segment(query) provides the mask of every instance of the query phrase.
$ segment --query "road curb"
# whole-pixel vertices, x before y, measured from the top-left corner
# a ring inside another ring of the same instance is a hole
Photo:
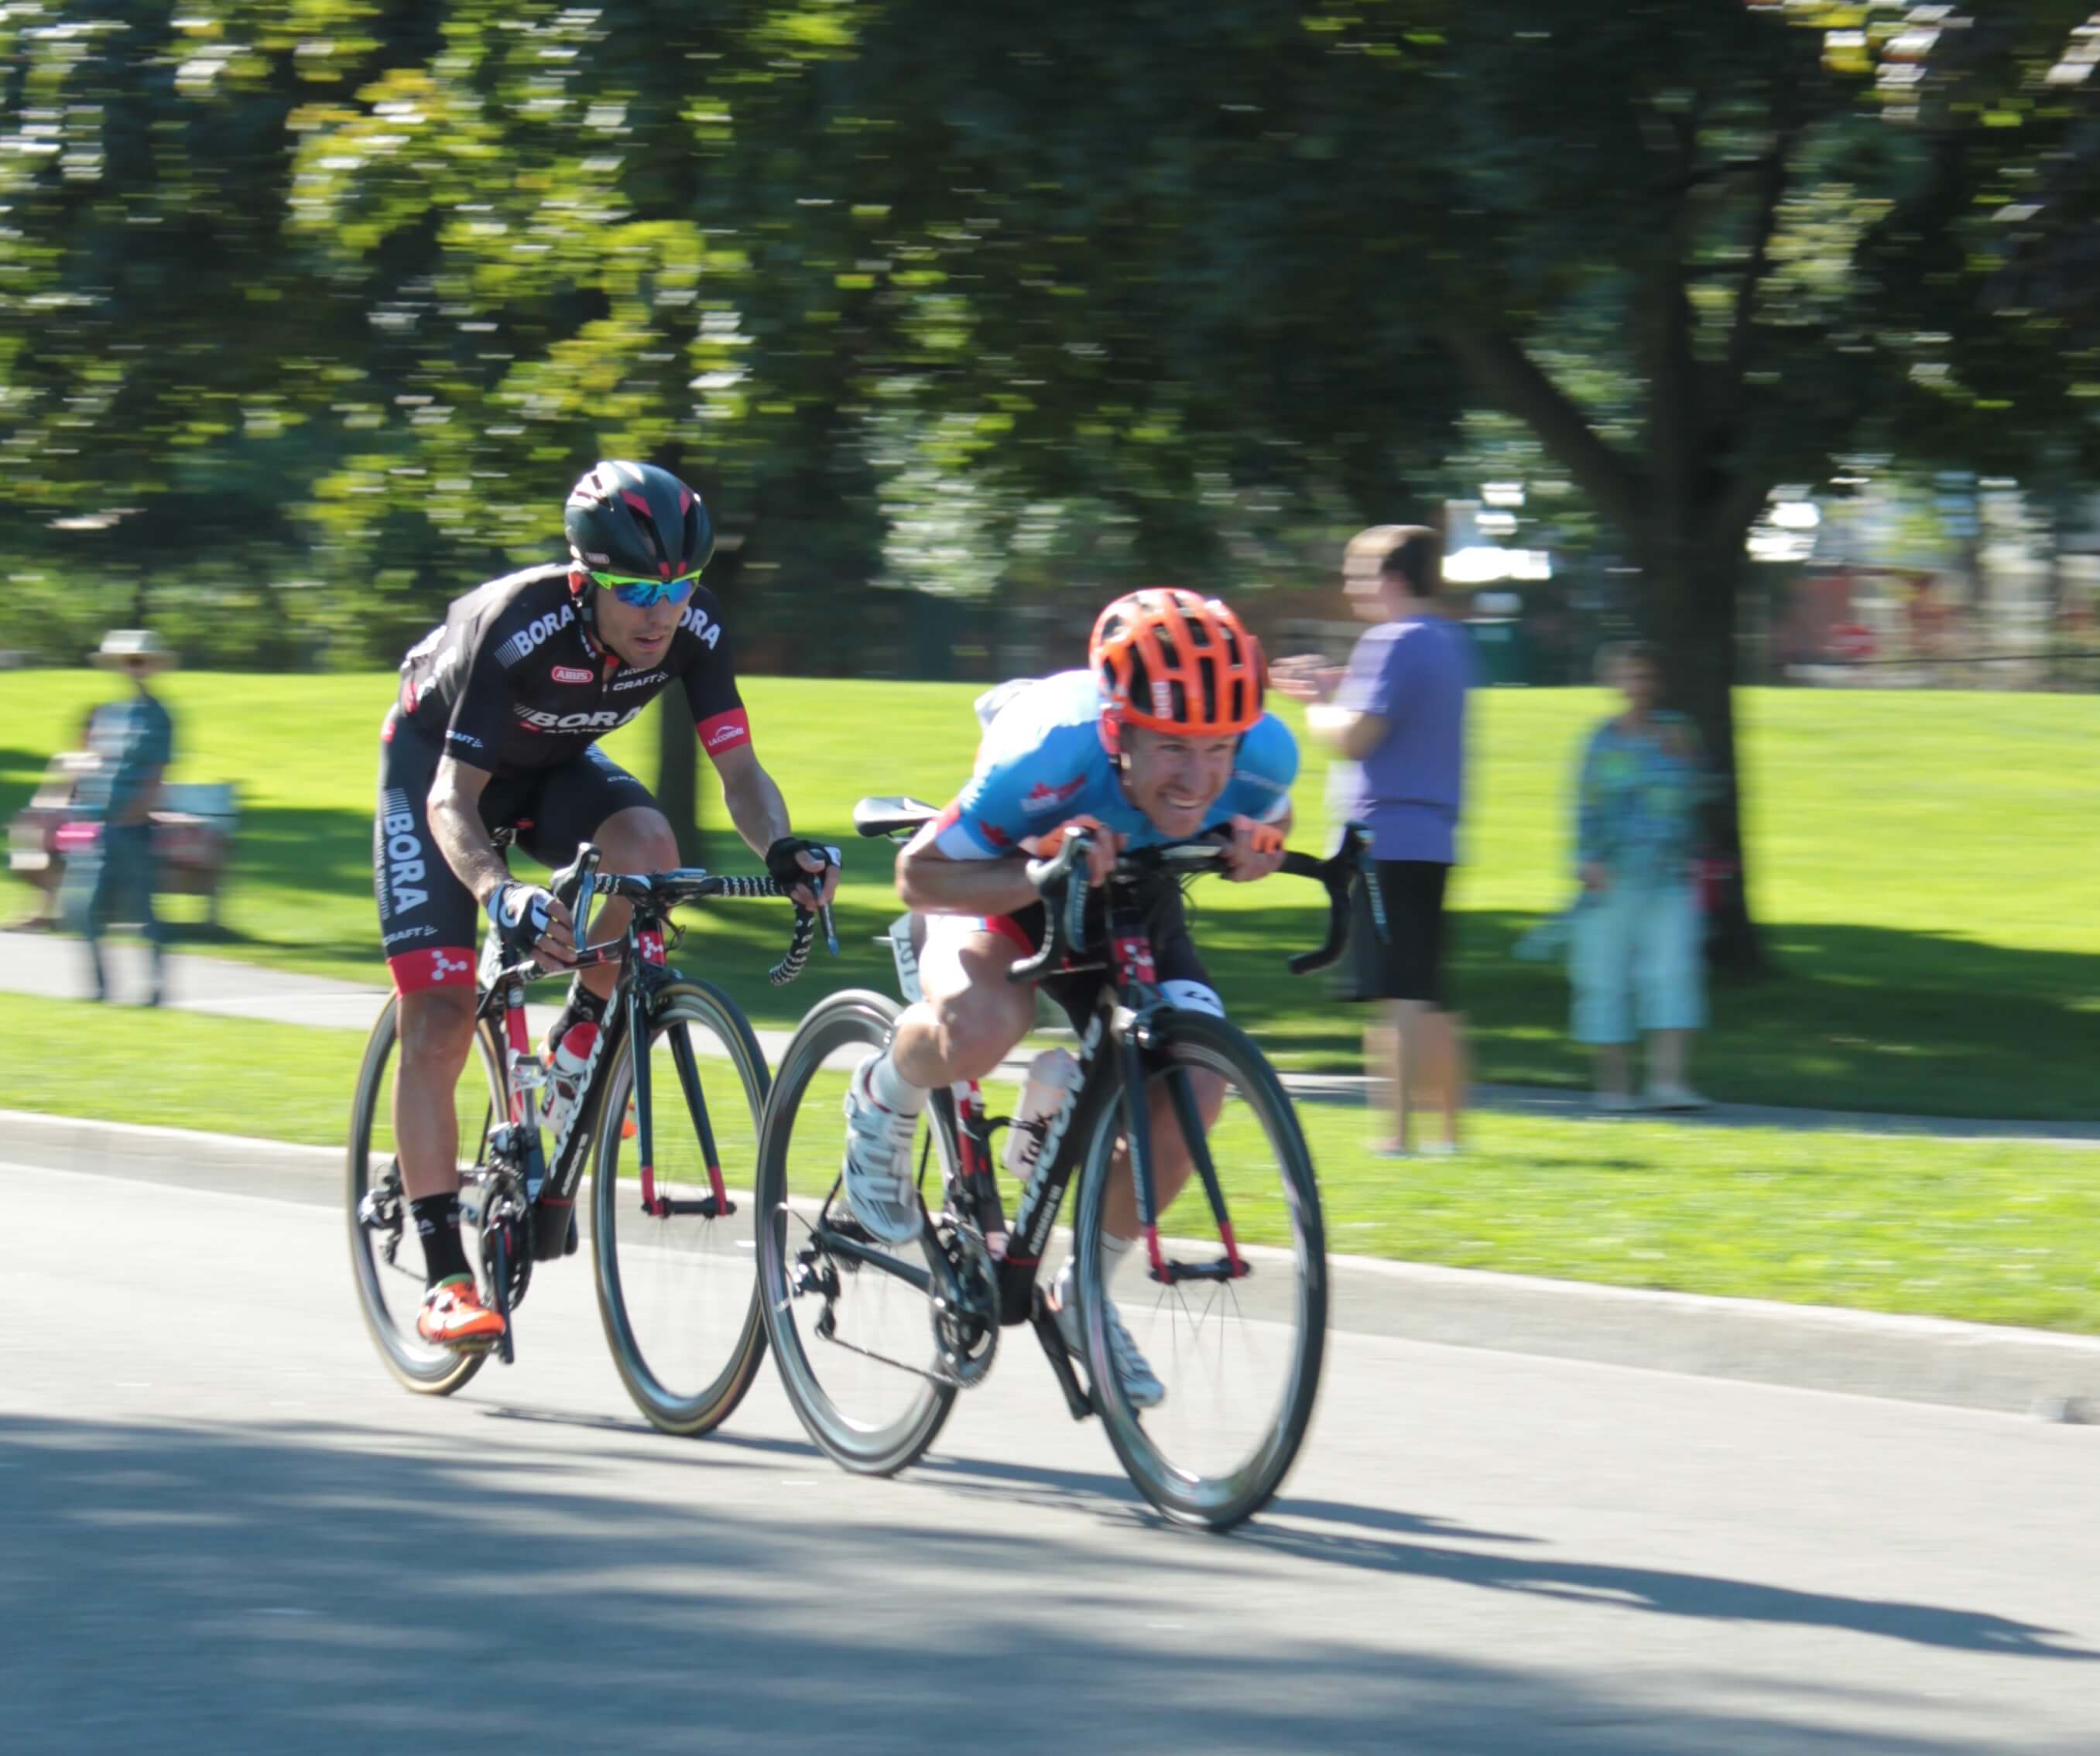
[[[1630,1288],[1340,1255],[1330,1256],[1332,1322],[1338,1330],[1621,1366],[2078,1421],[2100,1421],[2100,1338],[1926,1317]],[[276,1192],[321,1201],[338,1199],[341,1150],[240,1136],[0,1110],[0,1153],[39,1167],[254,1193]],[[1259,1264],[1276,1252],[1251,1251]]]

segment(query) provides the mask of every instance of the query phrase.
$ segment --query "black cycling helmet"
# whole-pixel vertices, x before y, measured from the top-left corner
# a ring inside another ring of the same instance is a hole
[[[564,528],[577,564],[583,568],[646,578],[669,580],[700,572],[711,557],[714,545],[711,521],[699,496],[666,470],[653,465],[621,461],[600,461],[580,478],[570,494],[564,511]]]

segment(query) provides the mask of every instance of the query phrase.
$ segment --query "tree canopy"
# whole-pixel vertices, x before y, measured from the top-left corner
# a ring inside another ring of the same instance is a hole
[[[876,577],[955,593],[1092,591],[1144,577],[1249,591],[1315,580],[1305,537],[1427,510],[1485,417],[1515,423],[1639,570],[1637,609],[1731,774],[1733,633],[1745,540],[1780,483],[1819,483],[1865,453],[2084,482],[2093,461],[2100,323],[2090,266],[2100,176],[2090,81],[2100,34],[2082,6],[2045,0],[1989,10],[1817,0],[1088,0],[1033,13],[914,0],[578,5],[492,0],[28,0],[1,11],[0,561],[11,575],[9,646],[74,651],[115,611],[171,620],[201,658],[278,664],[389,660],[465,583],[551,551],[558,495],[593,456],[644,455],[693,475],[719,510],[725,575],[777,663],[853,663],[852,633],[821,609]],[[1732,795],[1715,827],[1734,846]]]

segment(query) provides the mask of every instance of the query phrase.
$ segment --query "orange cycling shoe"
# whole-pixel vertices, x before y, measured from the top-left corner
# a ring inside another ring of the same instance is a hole
[[[504,1335],[505,1325],[502,1316],[483,1305],[474,1281],[470,1277],[449,1279],[428,1290],[416,1324],[418,1334],[426,1342],[460,1351],[477,1351],[491,1346]]]

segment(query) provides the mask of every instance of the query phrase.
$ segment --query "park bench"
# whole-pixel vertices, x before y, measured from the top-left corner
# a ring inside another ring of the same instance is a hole
[[[218,926],[220,891],[230,860],[238,815],[236,788],[224,782],[165,784],[159,808],[152,814],[157,891],[205,898],[208,924]],[[66,859],[68,827],[88,821],[76,802],[79,784],[96,759],[83,752],[64,752],[53,758],[29,805],[9,825],[9,870],[42,893],[37,914],[25,926],[53,924]]]

